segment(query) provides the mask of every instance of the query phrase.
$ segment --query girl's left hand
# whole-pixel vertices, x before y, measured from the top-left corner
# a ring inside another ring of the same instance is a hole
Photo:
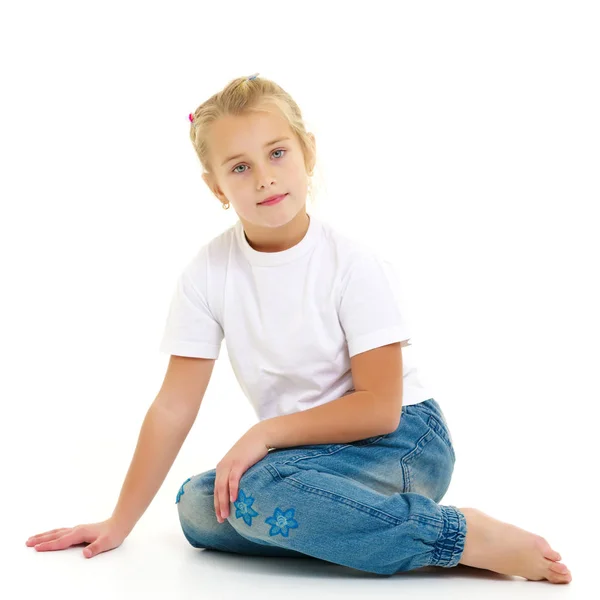
[[[269,450],[264,433],[264,429],[259,422],[247,431],[220,461],[217,465],[214,492],[215,511],[218,522],[222,523],[229,514],[229,504],[237,499],[240,478],[248,469],[267,455]]]

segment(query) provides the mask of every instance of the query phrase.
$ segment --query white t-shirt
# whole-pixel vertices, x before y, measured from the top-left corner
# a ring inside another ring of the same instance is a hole
[[[327,223],[310,215],[309,227],[303,239],[293,247],[279,252],[258,252],[249,245],[240,221],[203,246],[179,275],[159,350],[168,354],[217,359],[224,338],[232,368],[243,392],[252,405],[259,420],[302,411],[334,400],[354,389],[350,364],[350,356],[381,346],[410,339],[411,333],[402,310],[398,282],[390,263],[363,245],[344,236]],[[419,379],[409,346],[403,348],[403,405],[415,404],[433,397]]]

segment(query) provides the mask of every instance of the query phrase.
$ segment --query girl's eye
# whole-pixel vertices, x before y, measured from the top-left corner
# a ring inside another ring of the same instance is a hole
[[[243,164],[239,164],[241,165],[238,165],[232,169],[232,172],[238,173],[242,173],[246,171],[242,171],[236,170],[240,167],[242,167],[246,166]],[[277,149],[272,152],[272,155],[277,152],[281,152],[284,153],[287,151],[284,149]],[[283,155],[279,156],[275,157],[277,158],[282,158]]]

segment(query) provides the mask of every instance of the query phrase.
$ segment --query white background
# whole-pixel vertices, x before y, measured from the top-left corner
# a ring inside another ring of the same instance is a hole
[[[598,529],[597,458],[599,327],[598,307],[600,111],[598,5],[593,2],[226,2],[12,2],[0,9],[1,93],[0,255],[2,263],[1,358],[2,553],[0,595],[12,598],[56,597],[231,598],[272,595],[389,598],[416,591],[423,597],[565,597],[590,598]],[[398,265],[421,373],[449,420],[457,456],[453,481],[442,504],[472,506],[545,537],[573,572],[573,583],[562,587],[465,568],[381,579],[320,562],[236,557],[196,551],[182,538],[174,497],[185,478],[213,467],[257,418],[236,384],[224,344],[195,425],[153,503],[122,547],[86,561],[81,547],[41,554],[23,544],[33,533],[107,519],[114,508],[146,411],[161,386],[168,358],[157,350],[177,276],[199,247],[235,223],[235,211],[223,211],[201,179],[201,168],[189,139],[189,112],[235,77],[256,73],[279,82],[298,102],[318,145],[317,199],[308,209],[344,232],[376,246]]]

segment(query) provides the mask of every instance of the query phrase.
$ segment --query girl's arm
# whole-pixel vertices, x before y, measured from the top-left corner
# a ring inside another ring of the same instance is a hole
[[[117,504],[111,517],[128,535],[145,511],[160,488],[196,418],[214,366],[215,359],[195,358],[172,356],[161,390],[147,412],[142,425],[134,455],[123,485]]]
[[[396,430],[400,423],[402,408],[403,382],[403,369],[401,343],[397,342],[357,354],[350,358],[353,383],[356,391],[324,404],[299,412],[263,420],[255,426],[262,430],[262,435],[268,447],[281,448],[303,445],[348,443],[369,437],[387,434]]]

